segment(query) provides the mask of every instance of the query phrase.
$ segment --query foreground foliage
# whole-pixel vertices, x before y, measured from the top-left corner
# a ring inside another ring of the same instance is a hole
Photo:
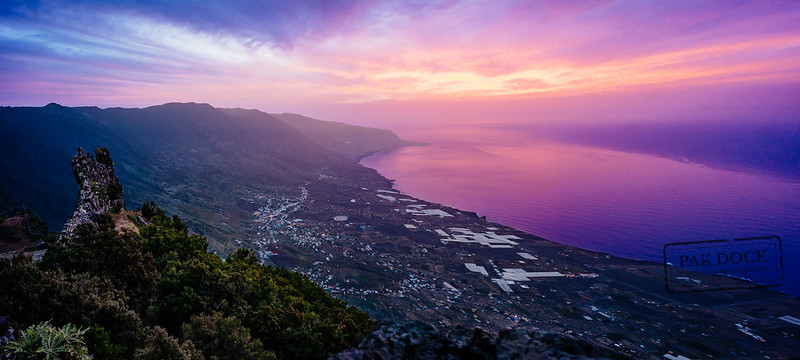
[[[17,340],[10,343],[7,347],[8,351],[18,357],[24,359],[53,359],[86,360],[92,359],[85,344],[83,339],[86,329],[80,330],[69,323],[58,329],[48,322],[44,322],[32,326],[22,333]]]
[[[142,214],[149,224],[141,227],[140,234],[116,232],[110,216],[102,215],[97,218],[98,226],[80,225],[76,238],[67,243],[52,246],[39,264],[24,256],[0,260],[0,314],[5,314],[18,329],[49,320],[56,324],[73,324],[87,328],[85,335],[86,346],[95,359],[220,359],[225,358],[258,359],[315,359],[357,344],[375,325],[368,315],[331,296],[303,275],[280,268],[261,265],[250,251],[240,250],[224,259],[207,252],[207,241],[203,237],[188,233],[186,225],[176,216],[170,218],[153,203],[143,205]]]

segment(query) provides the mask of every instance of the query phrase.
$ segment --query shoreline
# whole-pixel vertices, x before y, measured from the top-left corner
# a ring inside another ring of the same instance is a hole
[[[397,188],[396,179],[390,179],[385,176],[378,169],[367,166],[362,163],[363,159],[380,154],[387,155],[406,146],[398,146],[392,148],[380,150],[369,154],[359,159],[358,164],[366,168],[373,170],[381,177],[389,181],[393,190],[400,194],[440,206],[454,209],[461,212],[474,214],[488,223],[495,224],[520,232],[557,245],[578,249],[607,256],[611,256],[620,259],[639,262],[644,262],[665,267],[664,271],[665,277],[667,272],[667,264],[663,261],[653,260],[613,254],[606,251],[591,249],[575,245],[552,240],[549,239],[512,225],[502,222],[502,220],[489,219],[486,215],[481,215],[478,211],[466,210],[450,205],[426,200],[407,193]],[[764,286],[752,280],[738,276],[727,276],[728,278],[746,282],[753,285],[744,288],[757,288],[789,296],[793,298],[799,298],[800,295],[778,289],[783,286],[783,284],[776,286]],[[643,154],[662,158],[673,161],[677,159],[664,157],[654,154]],[[700,272],[692,272],[706,276],[710,274]],[[691,163],[696,165],[705,166],[709,165],[697,163]],[[759,176],[769,176],[764,174],[751,174]],[[725,171],[735,171],[728,169],[717,169]]]
[[[404,194],[375,169],[364,167],[371,175],[354,182],[346,175],[321,179],[308,184],[308,202],[299,206],[302,211],[285,216],[285,222],[265,228],[279,232],[278,237],[290,236],[277,244],[287,255],[275,259],[278,264],[305,274],[332,294],[384,321],[397,322],[420,320],[438,328],[459,326],[497,333],[514,328],[552,332],[584,340],[596,347],[618,349],[634,358],[647,358],[672,352],[693,358],[732,353],[747,357],[759,354],[788,354],[800,349],[800,342],[784,339],[779,334],[792,331],[794,325],[783,319],[800,318],[800,301],[792,296],[762,288],[686,293],[666,292],[663,263],[633,260],[550,241],[513,227],[483,219],[477,214]],[[744,280],[680,273],[690,285],[697,281],[707,284],[742,286]],[[285,204],[296,204],[296,198],[288,198]],[[765,344],[750,334],[763,338]]]

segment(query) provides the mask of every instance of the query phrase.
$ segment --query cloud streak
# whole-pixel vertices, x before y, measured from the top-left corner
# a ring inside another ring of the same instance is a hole
[[[685,1],[663,2],[619,1],[584,2],[456,1],[239,1],[217,2],[185,1],[9,1],[0,7],[0,82],[9,85],[0,90],[0,102],[11,105],[35,105],[52,101],[74,104],[141,106],[168,101],[204,101],[219,105],[298,110],[304,104],[358,103],[388,101],[516,99],[617,91],[643,86],[666,87],[776,81],[800,84],[800,3],[793,1]]]

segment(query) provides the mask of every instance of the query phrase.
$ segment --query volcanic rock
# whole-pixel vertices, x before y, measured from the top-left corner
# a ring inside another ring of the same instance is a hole
[[[78,148],[78,152],[72,159],[72,168],[76,181],[80,186],[79,198],[77,207],[71,218],[66,222],[59,238],[60,241],[74,237],[76,228],[81,224],[89,222],[93,223],[96,215],[111,211],[116,212],[124,209],[123,190],[114,172],[114,166],[108,150],[104,148],[95,149],[95,156],[86,153],[82,148]]]

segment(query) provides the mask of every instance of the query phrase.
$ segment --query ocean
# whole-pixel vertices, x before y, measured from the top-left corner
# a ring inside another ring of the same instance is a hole
[[[663,262],[663,245],[671,243],[768,236],[778,236],[782,242],[784,282],[778,290],[800,297],[800,181],[748,172],[716,169],[673,156],[664,157],[536,139],[517,132],[468,127],[431,130],[402,134],[406,139],[429,142],[426,146],[406,147],[364,158],[361,163],[395,182],[395,188],[409,195],[486,216],[489,220],[508,225],[555,242],[633,259]]]

